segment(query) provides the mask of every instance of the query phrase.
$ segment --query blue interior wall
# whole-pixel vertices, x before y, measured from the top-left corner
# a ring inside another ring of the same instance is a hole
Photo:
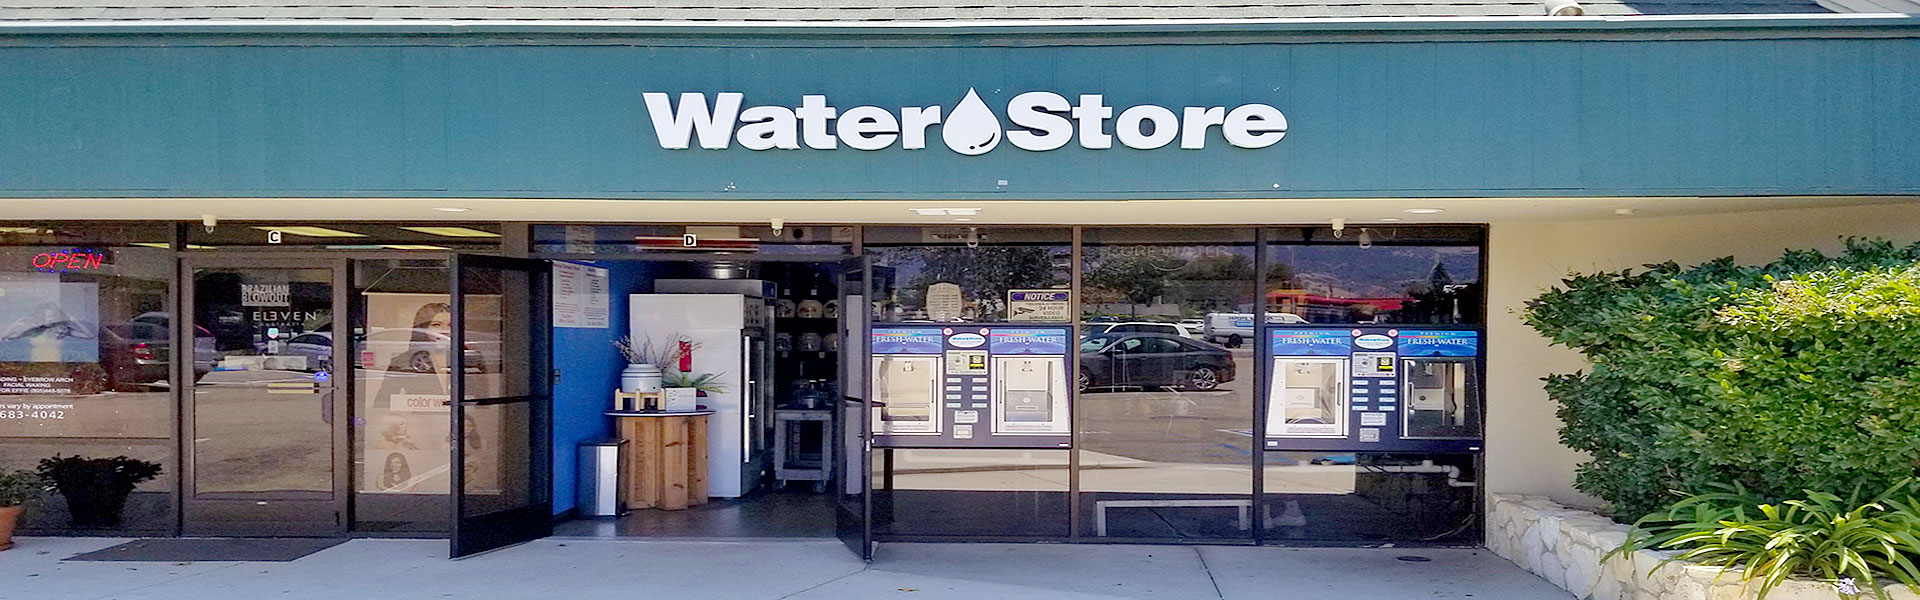
[[[561,373],[554,388],[553,425],[553,510],[557,515],[576,507],[577,443],[613,435],[610,420],[603,413],[611,404],[611,394],[626,363],[611,343],[628,333],[628,294],[651,291],[652,264],[638,261],[599,261],[593,265],[609,269],[610,323],[606,329],[574,328],[553,328],[554,367]]]
[[[114,46],[111,37],[36,36],[0,45],[0,197],[489,197],[773,199],[916,198],[1179,198],[1915,194],[1920,186],[1920,27],[1825,27],[1761,33],[1770,39],[1680,39],[1658,31],[1621,31],[1596,39],[1489,37],[1462,41],[1241,39],[1229,44],[1169,33],[1161,43],[1030,44],[985,38],[950,46],[831,44],[802,38],[669,44],[643,37],[584,40],[577,45],[445,36],[381,41],[292,37],[225,46],[188,35]],[[1205,148],[1020,150],[1007,143],[982,156],[961,156],[940,145],[936,125],[926,149],[836,150],[662,150],[641,99],[642,92],[743,92],[748,105],[795,105],[803,94],[825,94],[842,112],[857,105],[954,107],[972,89],[998,112],[1018,93],[1105,94],[1107,106],[1230,106],[1268,102],[1286,113],[1291,128],[1283,141],[1266,149],[1233,148],[1213,129]]]

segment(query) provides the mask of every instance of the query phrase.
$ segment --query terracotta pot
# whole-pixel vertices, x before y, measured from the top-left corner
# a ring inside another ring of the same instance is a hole
[[[5,550],[13,547],[12,539],[19,518],[26,508],[22,505],[0,507],[0,550]]]

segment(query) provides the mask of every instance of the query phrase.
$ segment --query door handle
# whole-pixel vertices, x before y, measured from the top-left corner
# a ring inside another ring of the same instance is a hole
[[[334,387],[329,384],[321,396],[321,416],[323,423],[330,425],[333,423],[332,414],[334,406]]]

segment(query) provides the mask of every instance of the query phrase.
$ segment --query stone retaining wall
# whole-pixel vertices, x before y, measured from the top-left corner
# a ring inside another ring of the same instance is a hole
[[[1678,563],[1657,567],[1671,553],[1640,551],[1631,556],[1615,556],[1602,565],[1600,557],[1624,543],[1629,528],[1596,514],[1559,505],[1539,496],[1488,494],[1487,543],[1489,550],[1585,600],[1754,600],[1757,586],[1744,586],[1736,571],[1722,575],[1717,568]],[[1810,581],[1789,581],[1771,591],[1767,600],[1837,600],[1839,596],[1832,585]],[[1893,585],[1887,590],[1894,600],[1920,600],[1904,586]]]

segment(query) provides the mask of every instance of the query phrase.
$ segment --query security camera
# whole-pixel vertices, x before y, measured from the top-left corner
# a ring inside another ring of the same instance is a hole
[[[1584,8],[1577,2],[1573,0],[1546,0],[1543,4],[1544,10],[1546,15],[1559,17],[1584,16]]]
[[[775,238],[779,237],[783,232],[785,221],[781,218],[774,218],[770,220],[770,227]]]
[[[1343,237],[1346,226],[1346,219],[1342,218],[1334,218],[1331,222],[1331,228],[1334,239]]]
[[[206,232],[208,233],[212,233],[217,225],[218,221],[216,216],[211,214],[203,214],[201,220]]]

